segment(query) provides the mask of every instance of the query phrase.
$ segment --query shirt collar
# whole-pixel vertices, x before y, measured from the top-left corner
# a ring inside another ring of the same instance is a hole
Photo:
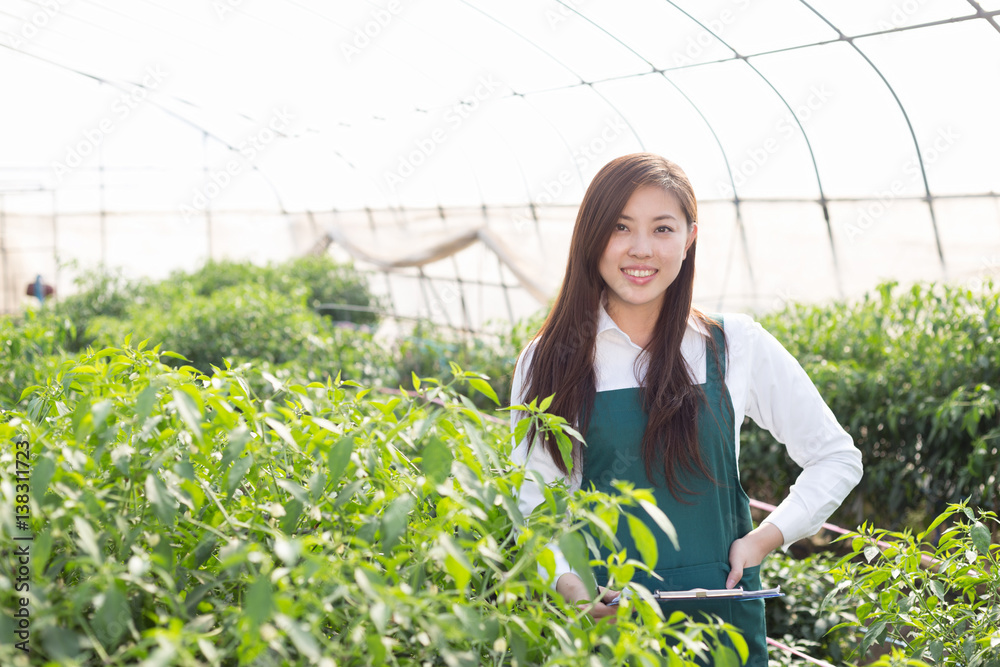
[[[624,331],[621,330],[608,313],[606,308],[607,298],[606,288],[601,293],[597,321],[597,325],[596,334],[599,336],[606,331],[614,331],[633,345],[635,344]],[[687,328],[689,332],[693,330],[707,337],[709,333],[703,324],[692,314],[690,314],[687,321]]]

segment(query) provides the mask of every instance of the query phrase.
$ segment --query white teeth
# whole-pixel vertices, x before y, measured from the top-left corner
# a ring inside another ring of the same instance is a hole
[[[630,276],[637,277],[647,277],[652,275],[657,271],[653,270],[637,270],[623,269],[623,272]]]

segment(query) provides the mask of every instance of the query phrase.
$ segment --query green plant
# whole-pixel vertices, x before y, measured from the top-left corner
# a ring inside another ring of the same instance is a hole
[[[887,282],[855,304],[793,305],[760,321],[800,362],[862,452],[866,474],[849,501],[834,517],[833,522],[855,525],[864,517],[886,527],[920,526],[951,503],[968,498],[971,505],[1000,511],[1000,345],[996,342],[1000,324],[1000,293],[989,283],[979,292],[955,285],[917,284],[906,290]],[[800,471],[770,435],[748,422],[742,433],[742,452],[757,465],[742,468],[743,484],[754,497],[778,502]]]
[[[905,653],[897,648],[893,648],[889,654],[882,655],[875,661],[868,664],[868,667],[934,667],[923,661],[908,657]]]
[[[607,540],[622,509],[644,500],[641,490],[619,496],[573,495],[558,486],[546,490],[546,502],[529,517],[522,517],[512,494],[524,473],[509,464],[509,429],[489,422],[459,388],[495,395],[480,376],[454,367],[452,381],[412,378],[416,396],[388,397],[339,378],[320,384],[282,383],[270,397],[256,396],[241,369],[217,369],[210,377],[191,366],[172,367],[159,362],[168,353],[140,346],[93,350],[66,361],[41,385],[29,388],[22,410],[6,413],[0,431],[5,460],[15,441],[29,443],[31,454],[31,655],[22,654],[9,639],[16,597],[6,572],[0,575],[0,663],[7,665],[178,664],[494,665],[663,664],[691,665],[694,654],[706,655],[721,627],[660,618],[641,598],[622,606],[617,625],[595,624],[584,611],[553,596],[535,564],[552,558],[546,545],[557,540],[573,563],[588,560],[583,528]],[[12,467],[0,469],[3,548],[19,530],[13,523]],[[736,664],[732,649],[715,648],[721,664]],[[633,565],[618,562],[619,573]]]
[[[210,372],[212,365],[222,366],[224,358],[244,360],[253,359],[279,365],[297,358],[305,363],[331,361],[332,353],[327,323],[305,305],[305,289],[286,294],[267,290],[247,283],[220,288],[206,296],[189,295],[170,304],[167,309],[136,305],[130,309],[127,318],[97,318],[87,331],[96,346],[110,346],[131,332],[133,338],[154,340],[179,353],[193,366],[204,372]]]
[[[505,402],[509,399],[514,366],[520,352],[540,327],[542,313],[513,324],[504,325],[497,336],[476,336],[464,335],[437,328],[428,323],[420,322],[401,335],[393,354],[398,378],[396,383],[405,384],[412,374],[435,377],[448,372],[450,362],[454,362],[465,368],[472,368],[489,378],[501,399]],[[486,398],[481,395],[473,398],[479,407],[487,407]]]
[[[5,316],[0,317],[0,409],[12,408],[19,402],[22,391],[28,386],[41,382],[57,368],[62,356],[60,333],[51,326],[51,319],[33,309],[27,309],[17,318]]]
[[[854,643],[852,632],[843,627],[831,633],[834,627],[856,619],[853,605],[847,600],[838,597],[827,599],[828,594],[837,584],[829,571],[837,559],[821,551],[799,560],[779,551],[767,557],[761,567],[761,578],[765,587],[780,586],[784,596],[767,601],[765,606],[768,635],[813,657],[840,663]],[[772,649],[772,662],[777,661],[781,664],[798,664],[797,659]]]
[[[851,539],[852,550],[832,571],[839,584],[829,597],[847,594],[857,601],[857,622],[846,622],[842,627],[864,627],[864,634],[857,653],[863,657],[871,646],[889,640],[904,646],[906,656],[917,660],[928,659],[936,665],[955,665],[973,667],[997,667],[1000,663],[1000,545],[991,543],[991,529],[1000,524],[995,513],[981,510],[975,512],[965,504],[952,504],[919,534],[878,530],[865,525],[859,531],[841,539]],[[944,527],[935,540],[935,528]]]
[[[168,305],[171,301],[193,295],[207,297],[218,291],[237,286],[254,285],[259,289],[292,295],[304,292],[308,306],[335,321],[343,321],[365,326],[377,324],[381,302],[369,290],[365,280],[354,270],[353,265],[337,263],[327,255],[298,257],[281,263],[259,266],[248,262],[210,261],[193,272],[175,272],[167,279],[143,291],[143,300],[149,304]],[[328,304],[356,305],[360,310],[336,308]]]
[[[146,287],[143,281],[128,279],[120,272],[101,266],[95,269],[85,271],[75,278],[76,291],[64,299],[54,301],[52,306],[43,311],[49,324],[57,334],[57,341],[66,351],[75,352],[82,350],[92,340],[87,337],[86,331],[92,321],[100,317],[123,318],[129,307]]]

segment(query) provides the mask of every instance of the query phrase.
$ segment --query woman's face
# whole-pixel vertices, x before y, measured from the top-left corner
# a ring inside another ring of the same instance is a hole
[[[688,226],[686,216],[676,195],[655,185],[646,185],[637,189],[627,202],[599,262],[599,271],[607,286],[608,306],[609,313],[622,313],[628,310],[654,312],[658,314],[665,292],[678,275],[687,250],[696,237],[697,225]]]

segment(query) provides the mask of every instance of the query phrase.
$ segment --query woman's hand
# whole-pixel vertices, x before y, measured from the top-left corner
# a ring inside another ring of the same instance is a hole
[[[616,623],[617,606],[609,606],[605,603],[611,602],[620,592],[599,586],[600,598],[596,603],[592,603],[586,587],[578,575],[569,572],[560,576],[555,589],[569,602],[576,604],[596,620],[609,617],[609,623]]]
[[[729,561],[731,569],[726,582],[726,589],[732,589],[742,579],[744,568],[760,565],[769,553],[783,544],[784,540],[782,533],[777,527],[770,523],[764,523],[743,537],[736,540],[732,543],[729,553]]]

